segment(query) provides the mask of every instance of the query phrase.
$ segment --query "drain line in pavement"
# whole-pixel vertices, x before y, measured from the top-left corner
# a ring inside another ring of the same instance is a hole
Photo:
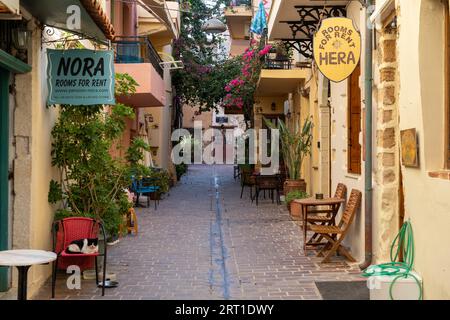
[[[220,287],[222,288],[223,292],[223,299],[230,299],[229,286],[229,278],[226,265],[227,254],[227,250],[224,242],[223,233],[222,212],[220,202],[219,181],[218,177],[214,173],[215,204],[215,209],[216,213],[215,217],[215,221],[211,221],[210,240],[211,259],[211,263],[213,268],[210,271],[209,280],[212,287],[214,284],[214,269],[216,269],[222,279]]]

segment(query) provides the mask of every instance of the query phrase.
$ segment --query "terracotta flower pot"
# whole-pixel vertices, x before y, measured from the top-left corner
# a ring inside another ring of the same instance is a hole
[[[306,192],[306,184],[305,180],[301,179],[302,180],[295,180],[287,179],[284,183],[284,194],[286,195],[293,191],[297,191],[295,190]]]
[[[301,219],[301,205],[299,204],[294,201],[293,200],[290,204],[290,213],[293,218]]]

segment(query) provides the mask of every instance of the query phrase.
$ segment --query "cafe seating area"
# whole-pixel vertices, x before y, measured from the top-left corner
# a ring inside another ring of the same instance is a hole
[[[355,262],[355,260],[347,248],[343,247],[343,242],[360,208],[362,199],[362,192],[352,188],[347,202],[347,186],[342,183],[338,183],[333,197],[326,197],[322,194],[318,194],[301,199],[294,199],[295,204],[301,206],[299,224],[303,237],[303,251],[306,257],[311,250],[315,251],[317,257],[323,257],[322,263],[332,262],[332,256],[339,255],[343,256],[350,262]],[[245,189],[249,190],[249,200],[257,206],[268,202],[275,205],[281,205],[284,195],[284,183],[286,180],[286,174],[281,172],[271,175],[262,174],[260,171],[249,165],[236,165],[233,172],[235,180],[239,180],[241,188],[240,198],[243,198]]]

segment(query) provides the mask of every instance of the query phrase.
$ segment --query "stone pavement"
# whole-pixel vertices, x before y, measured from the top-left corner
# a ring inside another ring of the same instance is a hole
[[[244,193],[244,198],[240,200],[240,184],[233,180],[233,168],[229,166],[208,166],[192,165],[180,183],[169,192],[156,211],[153,206],[138,210],[139,236],[126,236],[117,245],[108,247],[108,270],[116,273],[120,287],[106,290],[106,296],[102,298],[99,289],[95,287],[95,281],[82,281],[82,290],[69,290],[65,284],[66,274],[58,274],[56,299],[277,299],[322,299],[313,281],[361,280],[357,266],[351,266],[337,256],[332,263],[324,264],[310,251],[308,256],[304,256],[302,248],[302,238],[299,226],[291,220],[285,206],[272,204],[270,200],[263,200],[258,207],[249,200],[248,189]],[[49,299],[51,294],[49,281],[33,299]]]

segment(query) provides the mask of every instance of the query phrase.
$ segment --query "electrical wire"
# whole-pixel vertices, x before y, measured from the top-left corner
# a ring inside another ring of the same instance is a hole
[[[394,301],[393,293],[393,289],[396,282],[401,279],[413,278],[419,287],[419,300],[423,300],[423,290],[421,282],[415,275],[411,273],[413,267],[415,255],[412,226],[410,222],[406,221],[395,238],[390,249],[390,254],[391,262],[388,263],[371,266],[364,271],[362,275],[365,277],[380,276],[390,276],[394,277],[390,286],[389,291],[390,299]],[[402,255],[404,262],[398,261]]]

